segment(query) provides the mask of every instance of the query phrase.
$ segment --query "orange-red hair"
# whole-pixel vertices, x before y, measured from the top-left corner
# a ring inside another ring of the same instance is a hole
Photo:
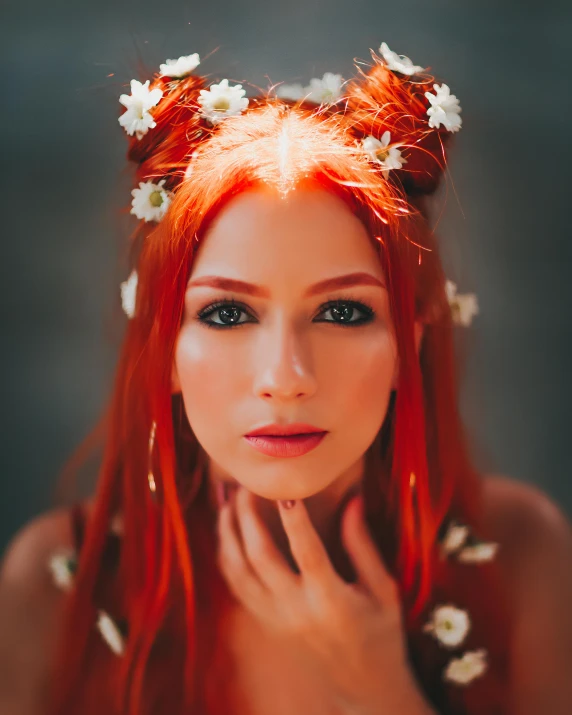
[[[446,517],[457,516],[484,536],[480,478],[472,466],[457,406],[458,390],[452,323],[437,244],[428,220],[427,197],[435,191],[446,167],[445,145],[450,132],[428,127],[424,91],[432,86],[432,76],[404,78],[393,73],[373,54],[373,65],[345,87],[344,100],[330,107],[278,99],[271,93],[252,98],[246,112],[211,127],[197,112],[196,96],[206,81],[195,74],[178,81],[156,75],[150,86],[163,88],[165,95],[152,112],[157,126],[130,144],[128,157],[137,164],[137,180],[163,179],[175,196],[163,220],[156,225],[140,224],[132,240],[132,259],[138,273],[136,313],[128,325],[119,360],[113,392],[104,422],[105,448],[95,501],[60,644],[51,714],[169,712],[229,712],[224,700],[224,615],[229,596],[216,567],[213,516],[206,503],[203,477],[204,455],[187,422],[180,396],[171,395],[171,366],[183,309],[184,292],[196,250],[213,218],[235,194],[260,183],[285,193],[309,178],[340,196],[363,222],[376,246],[387,278],[400,362],[399,384],[377,439],[368,450],[365,483],[368,522],[385,561],[400,585],[413,665],[423,687],[442,712],[494,712],[506,689],[504,652],[508,646],[502,602],[494,565],[453,568],[435,559],[436,541]],[[476,608],[472,635],[475,647],[488,648],[490,673],[467,689],[444,688],[440,674],[448,655],[419,630],[430,604],[441,592],[469,609],[479,592],[489,599],[482,618]],[[369,135],[379,138],[388,129],[408,161],[386,179],[360,149],[359,140]],[[94,626],[98,607],[129,623],[125,653],[119,662],[100,642]],[[117,571],[106,569],[105,544],[113,514],[122,512],[124,528]],[[157,422],[153,467],[157,484],[157,502],[147,488],[149,430]],[[414,347],[414,320],[426,323],[419,357]]]

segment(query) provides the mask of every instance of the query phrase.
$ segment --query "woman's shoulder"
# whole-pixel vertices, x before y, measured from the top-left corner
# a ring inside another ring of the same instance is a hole
[[[555,548],[570,548],[572,536],[570,521],[564,511],[548,493],[538,486],[504,475],[490,474],[483,477],[485,519],[489,528],[513,558],[528,560],[540,549],[549,545]]]
[[[0,570],[0,583],[9,582],[20,587],[38,585],[46,580],[45,565],[53,553],[59,550],[74,549],[74,537],[69,507],[59,507],[43,513],[33,518],[21,527],[12,538],[5,549]]]
[[[541,488],[505,476],[495,475],[484,479],[485,513],[491,532],[500,545],[498,556],[509,587],[510,601],[514,616],[515,629],[511,651],[512,671],[514,676],[513,695],[516,712],[528,713],[549,712],[559,715],[572,712],[572,684],[569,677],[572,638],[572,528],[568,517],[556,502]]]
[[[60,589],[55,582],[53,570],[51,566],[54,554],[72,553],[75,547],[72,509],[63,507],[45,512],[27,522],[12,538],[4,552],[0,568],[0,668],[3,676],[3,684],[0,694],[0,712],[31,713],[42,712],[41,698],[47,684],[53,649],[61,622],[64,600]]]
[[[94,499],[90,497],[68,506],[58,507],[40,514],[24,524],[7,545],[0,563],[0,586],[8,584],[13,588],[35,591],[56,586],[65,587],[62,563],[67,560],[70,569],[77,561],[87,525],[94,508]],[[112,522],[111,531],[116,534],[120,534],[122,526],[120,516],[115,516]]]
[[[543,599],[549,599],[552,593],[563,588],[568,589],[568,596],[572,602],[572,527],[569,519],[564,511],[549,494],[540,487],[503,475],[484,476],[484,512],[485,522],[494,541],[499,543],[498,557],[505,573],[516,604],[524,604],[528,594],[535,593],[541,608]],[[528,583],[531,578],[539,585],[532,590]]]

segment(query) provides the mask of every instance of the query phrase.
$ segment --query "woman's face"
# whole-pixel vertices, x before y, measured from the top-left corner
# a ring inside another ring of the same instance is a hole
[[[190,426],[220,477],[236,481],[266,499],[307,498],[362,469],[364,455],[382,425],[397,372],[396,346],[385,281],[378,255],[364,227],[339,197],[307,184],[284,197],[266,188],[251,189],[232,199],[213,222],[196,255],[186,292],[183,322],[177,340],[173,370],[173,391],[181,391]],[[244,436],[255,428],[274,423],[285,424],[295,422],[310,424],[328,432],[317,446],[299,456],[272,456],[259,451]],[[358,272],[368,282],[316,290],[316,283]],[[218,287],[207,285],[206,277],[232,279],[251,286]],[[233,305],[212,306],[219,301],[235,301]]]

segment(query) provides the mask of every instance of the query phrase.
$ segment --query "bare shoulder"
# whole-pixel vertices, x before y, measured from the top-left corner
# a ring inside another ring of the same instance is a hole
[[[34,715],[41,712],[41,703],[46,689],[51,655],[62,617],[63,594],[54,584],[48,567],[49,559],[52,553],[59,549],[73,547],[73,538],[69,508],[58,508],[37,516],[22,527],[13,537],[4,553],[0,567],[0,664],[0,712],[9,712],[15,715]]]
[[[506,541],[506,545],[523,554],[528,554],[528,548],[551,542],[552,547],[559,543],[564,548],[569,547],[572,535],[570,522],[561,507],[545,492],[537,486],[503,475],[487,475],[483,478],[486,516],[492,530]]]
[[[44,580],[44,571],[43,567],[50,553],[58,548],[71,547],[72,543],[72,537],[69,510],[64,508],[58,508],[42,514],[34,518],[27,523],[13,536],[4,553],[0,569],[0,584],[18,585],[19,587],[37,585]]]
[[[569,519],[555,501],[540,488],[505,476],[487,476],[484,480],[486,514],[491,531],[500,545],[499,556],[507,581],[514,610],[515,632],[511,650],[512,656],[514,713],[525,715],[546,712],[556,715],[564,715],[572,712],[572,683],[569,676],[572,660],[572,529]]]
[[[517,570],[530,563],[540,556],[551,555],[556,558],[572,558],[572,528],[569,519],[559,505],[545,492],[539,487],[502,475],[486,475],[484,481],[485,513],[489,527],[503,547]]]

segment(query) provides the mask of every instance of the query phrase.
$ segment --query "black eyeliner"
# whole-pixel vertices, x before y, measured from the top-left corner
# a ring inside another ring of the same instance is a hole
[[[362,299],[353,298],[349,297],[331,299],[326,302],[321,304],[318,310],[319,314],[324,312],[332,308],[349,306],[355,307],[364,314],[364,318],[345,323],[332,320],[322,320],[316,321],[322,323],[330,323],[342,327],[357,327],[372,322],[376,315],[374,308]],[[209,304],[198,312],[195,319],[208,328],[221,329],[228,329],[255,322],[251,320],[240,323],[228,324],[223,324],[211,322],[205,319],[223,307],[233,307],[243,311],[249,314],[249,309],[242,303],[234,299],[222,299]]]

